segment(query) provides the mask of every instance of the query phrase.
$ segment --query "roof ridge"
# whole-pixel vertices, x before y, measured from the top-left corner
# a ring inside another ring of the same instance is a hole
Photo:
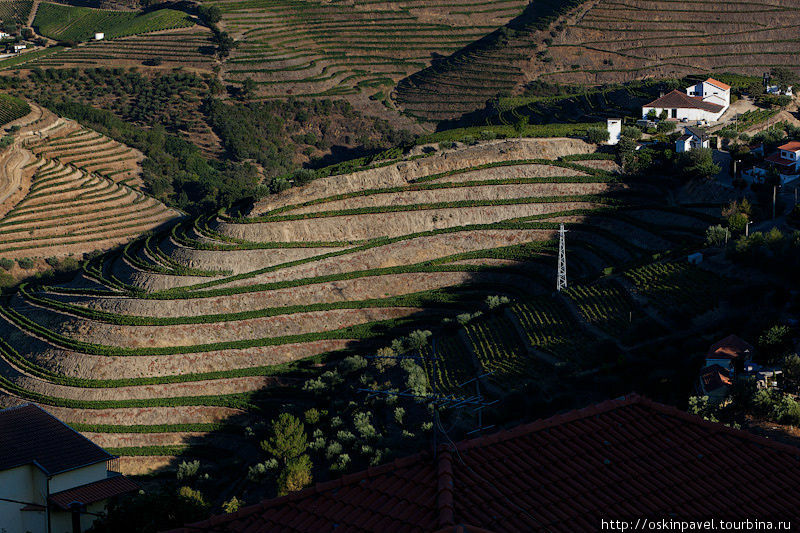
[[[631,393],[620,397],[608,400],[576,410],[572,410],[526,424],[516,426],[511,429],[502,430],[492,434],[478,437],[457,443],[457,450],[464,450],[517,437],[521,434],[531,433],[552,427],[556,425],[581,419],[629,405],[642,402],[643,397],[636,393]]]
[[[440,528],[451,527],[455,525],[454,514],[454,500],[453,491],[454,483],[453,479],[452,458],[450,448],[446,446],[442,446],[439,451],[437,461],[437,479],[438,477],[437,492],[438,526]]]

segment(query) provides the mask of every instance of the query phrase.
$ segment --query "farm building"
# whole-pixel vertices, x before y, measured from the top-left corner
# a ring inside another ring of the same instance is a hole
[[[503,531],[597,531],[604,517],[670,516],[674,518],[698,516],[781,516],[784,521],[800,516],[800,492],[784,488],[800,484],[800,465],[797,448],[714,423],[634,394],[503,431],[439,448],[437,455],[424,452],[271,500],[177,529],[173,533],[193,533],[199,531],[269,533],[289,532],[376,531],[498,532]]]
[[[708,397],[710,402],[714,404],[719,404],[724,400],[727,395],[728,390],[732,383],[729,370],[717,364],[714,364],[701,369],[697,385],[696,386],[696,391],[699,395]]]
[[[609,135],[608,145],[615,145],[619,143],[621,137],[622,123],[622,118],[616,118],[612,119],[607,119],[607,128]]]
[[[686,88],[685,92],[674,90],[643,106],[642,111],[643,119],[653,110],[658,117],[665,111],[668,119],[695,121],[706,121],[713,122],[718,120],[728,108],[730,103],[730,86],[708,77],[707,80]]]
[[[139,489],[137,484],[110,469],[116,458],[35,404],[29,403],[0,411],[0,523],[6,533],[85,531],[91,524],[98,512],[102,511],[108,498]]]
[[[7,39],[11,38],[12,36],[8,33],[0,31],[0,40]]]
[[[105,34],[102,32],[96,32],[94,35],[94,40],[99,41],[99,40],[103,40],[105,38]]]
[[[677,153],[687,152],[699,148],[709,148],[709,139],[705,132],[693,127],[684,127],[684,134],[676,140],[675,147],[676,154]]]
[[[15,53],[19,53],[23,50],[27,48],[27,45],[23,44],[16,44],[14,45],[13,46],[13,52]]]
[[[780,173],[795,174],[800,170],[800,142],[794,141],[785,144],[778,147],[778,151],[766,158],[767,162],[774,164]]]
[[[748,343],[736,335],[731,335],[711,345],[706,356],[706,366],[718,365],[724,368],[734,376],[737,372],[741,372],[745,369],[745,364],[749,362],[753,353],[753,346]]]

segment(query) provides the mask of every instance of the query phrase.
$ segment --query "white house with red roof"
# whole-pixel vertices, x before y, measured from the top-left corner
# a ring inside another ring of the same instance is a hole
[[[138,485],[112,469],[115,457],[35,404],[30,403],[0,410],[0,531],[7,533],[61,533],[86,531],[103,510],[107,499],[139,489]]]
[[[779,146],[777,152],[767,157],[766,160],[776,166],[780,173],[793,174],[800,172],[800,142],[796,141],[792,141],[783,145]]]
[[[730,86],[712,78],[708,79],[686,88],[685,91],[674,90],[643,106],[642,111],[643,119],[653,110],[657,116],[661,116],[664,111],[668,119],[692,121],[701,121],[716,122],[730,106]]]

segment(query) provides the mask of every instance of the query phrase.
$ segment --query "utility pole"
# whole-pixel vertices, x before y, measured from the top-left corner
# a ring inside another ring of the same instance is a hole
[[[776,200],[777,186],[776,184],[773,188],[773,201],[772,218],[774,221],[776,214]]]
[[[746,236],[749,236],[749,225],[753,223],[750,221],[749,220],[746,224]]]
[[[567,270],[566,263],[565,240],[566,229],[563,222],[562,224],[561,222],[559,232],[559,253],[558,262],[557,285],[557,291],[559,292],[563,289],[567,288]]]

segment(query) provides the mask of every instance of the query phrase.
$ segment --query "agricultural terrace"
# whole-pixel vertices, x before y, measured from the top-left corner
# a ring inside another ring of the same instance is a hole
[[[800,25],[800,13],[792,0],[762,2],[742,1],[721,3],[707,0],[686,4],[670,0],[600,0],[595,2],[575,2],[574,11],[561,10],[562,15],[544,28],[535,22],[517,26],[510,24],[492,40],[475,43],[438,64],[401,81],[397,87],[396,98],[401,108],[412,115],[429,120],[455,119],[466,113],[483,107],[488,98],[517,93],[527,81],[537,79],[566,84],[600,85],[647,78],[679,78],[689,74],[706,75],[725,72],[759,74],[777,66],[796,68],[794,35]],[[533,2],[532,9],[545,3]]]
[[[287,405],[306,410],[315,400],[303,382],[330,379],[323,373],[348,353],[369,353],[393,336],[437,324],[451,325],[435,335],[438,365],[423,363],[429,378],[443,390],[452,390],[464,380],[492,371],[484,381],[488,391],[513,389],[530,380],[548,386],[561,381],[554,376],[593,369],[615,358],[593,348],[598,338],[625,345],[662,336],[668,316],[650,317],[639,303],[650,297],[664,300],[685,290],[681,279],[708,282],[684,265],[675,266],[674,286],[654,284],[655,271],[633,270],[631,281],[617,274],[599,284],[591,283],[601,271],[654,260],[654,255],[701,243],[706,226],[718,219],[683,205],[664,206],[665,180],[625,182],[612,161],[583,140],[546,138],[493,141],[400,157],[354,173],[325,176],[257,203],[249,213],[209,215],[184,221],[88,262],[77,279],[60,286],[27,285],[0,306],[0,384],[8,404],[30,399],[53,407],[58,415],[123,456],[123,471],[140,472],[168,463],[176,454],[189,457],[208,452],[188,446],[199,439],[206,447],[227,449],[246,461],[251,447],[222,424],[231,417],[244,427],[253,408],[269,419]],[[570,290],[553,298],[557,227],[567,225]],[[42,160],[40,186],[76,179],[77,172]],[[509,304],[477,314],[488,294],[513,299]],[[709,291],[693,293],[701,309],[715,307],[719,295]],[[352,450],[354,458],[370,452]]]
[[[11,22],[20,25],[26,24],[33,5],[33,0],[0,0],[0,22],[4,23]]]
[[[599,0],[580,18],[569,22],[564,30],[556,35],[547,49],[548,63],[540,62],[533,73],[548,81],[592,84],[616,82],[646,77],[676,77],[697,73],[730,72],[758,75],[776,66],[797,67],[795,37],[800,26],[800,13],[794,0],[716,2],[711,0],[683,3],[666,0]]]
[[[32,113],[16,122],[20,127],[15,144],[5,152],[0,160],[3,172],[13,186],[2,198],[2,202],[11,201],[12,208],[4,207],[0,221],[0,258],[51,257],[73,254],[79,255],[92,250],[111,248],[155,228],[176,217],[177,213],[155,200],[123,184],[127,180],[135,179],[134,168],[139,168],[130,159],[130,149],[63,119],[38,106],[33,106]],[[110,177],[116,172],[117,182]],[[20,190],[23,197],[16,196]]]
[[[519,86],[529,79],[528,71],[534,57],[539,57],[542,53],[543,43],[551,41],[552,27],[560,28],[580,14],[585,0],[542,0],[530,3],[514,19],[482,39],[474,42],[430,66],[400,81],[394,95],[398,104],[405,112],[422,120],[436,121],[459,118],[464,114],[482,108],[488,99],[513,93]]]
[[[164,30],[188,27],[195,25],[186,13],[170,9],[160,9],[144,13],[125,11],[114,11],[42,2],[39,6],[33,22],[34,29],[41,35],[55,40],[79,42],[91,39],[97,31],[105,33],[105,38],[110,39]]]
[[[0,127],[10,122],[14,121],[27,115],[31,112],[30,106],[22,99],[6,94],[0,93]]]
[[[90,68],[94,67],[123,68],[143,65],[148,66],[162,66],[169,69],[180,67],[188,70],[201,71],[211,71],[214,63],[213,46],[210,40],[211,33],[207,28],[197,26],[179,30],[143,34],[109,40],[91,41],[78,46],[39,58],[26,65],[28,68],[36,66],[44,68],[53,67],[59,68],[67,67]]]
[[[384,1],[367,0],[345,1],[211,0],[203,4],[219,6],[223,15],[220,26],[240,42],[224,65],[224,79],[230,82],[241,82],[249,78],[256,82],[259,93],[266,96],[305,95],[339,95],[363,92],[382,99],[398,80],[429,65],[433,54],[448,54],[489,33],[518,15],[526,4],[526,0],[504,0],[455,3],[442,0]]]
[[[60,125],[49,130],[49,134],[44,140],[27,142],[25,146],[40,158],[55,160],[62,164],[78,168],[86,173],[138,188],[142,185],[140,164],[144,156],[138,151],[82,126],[73,121],[60,119]]]

